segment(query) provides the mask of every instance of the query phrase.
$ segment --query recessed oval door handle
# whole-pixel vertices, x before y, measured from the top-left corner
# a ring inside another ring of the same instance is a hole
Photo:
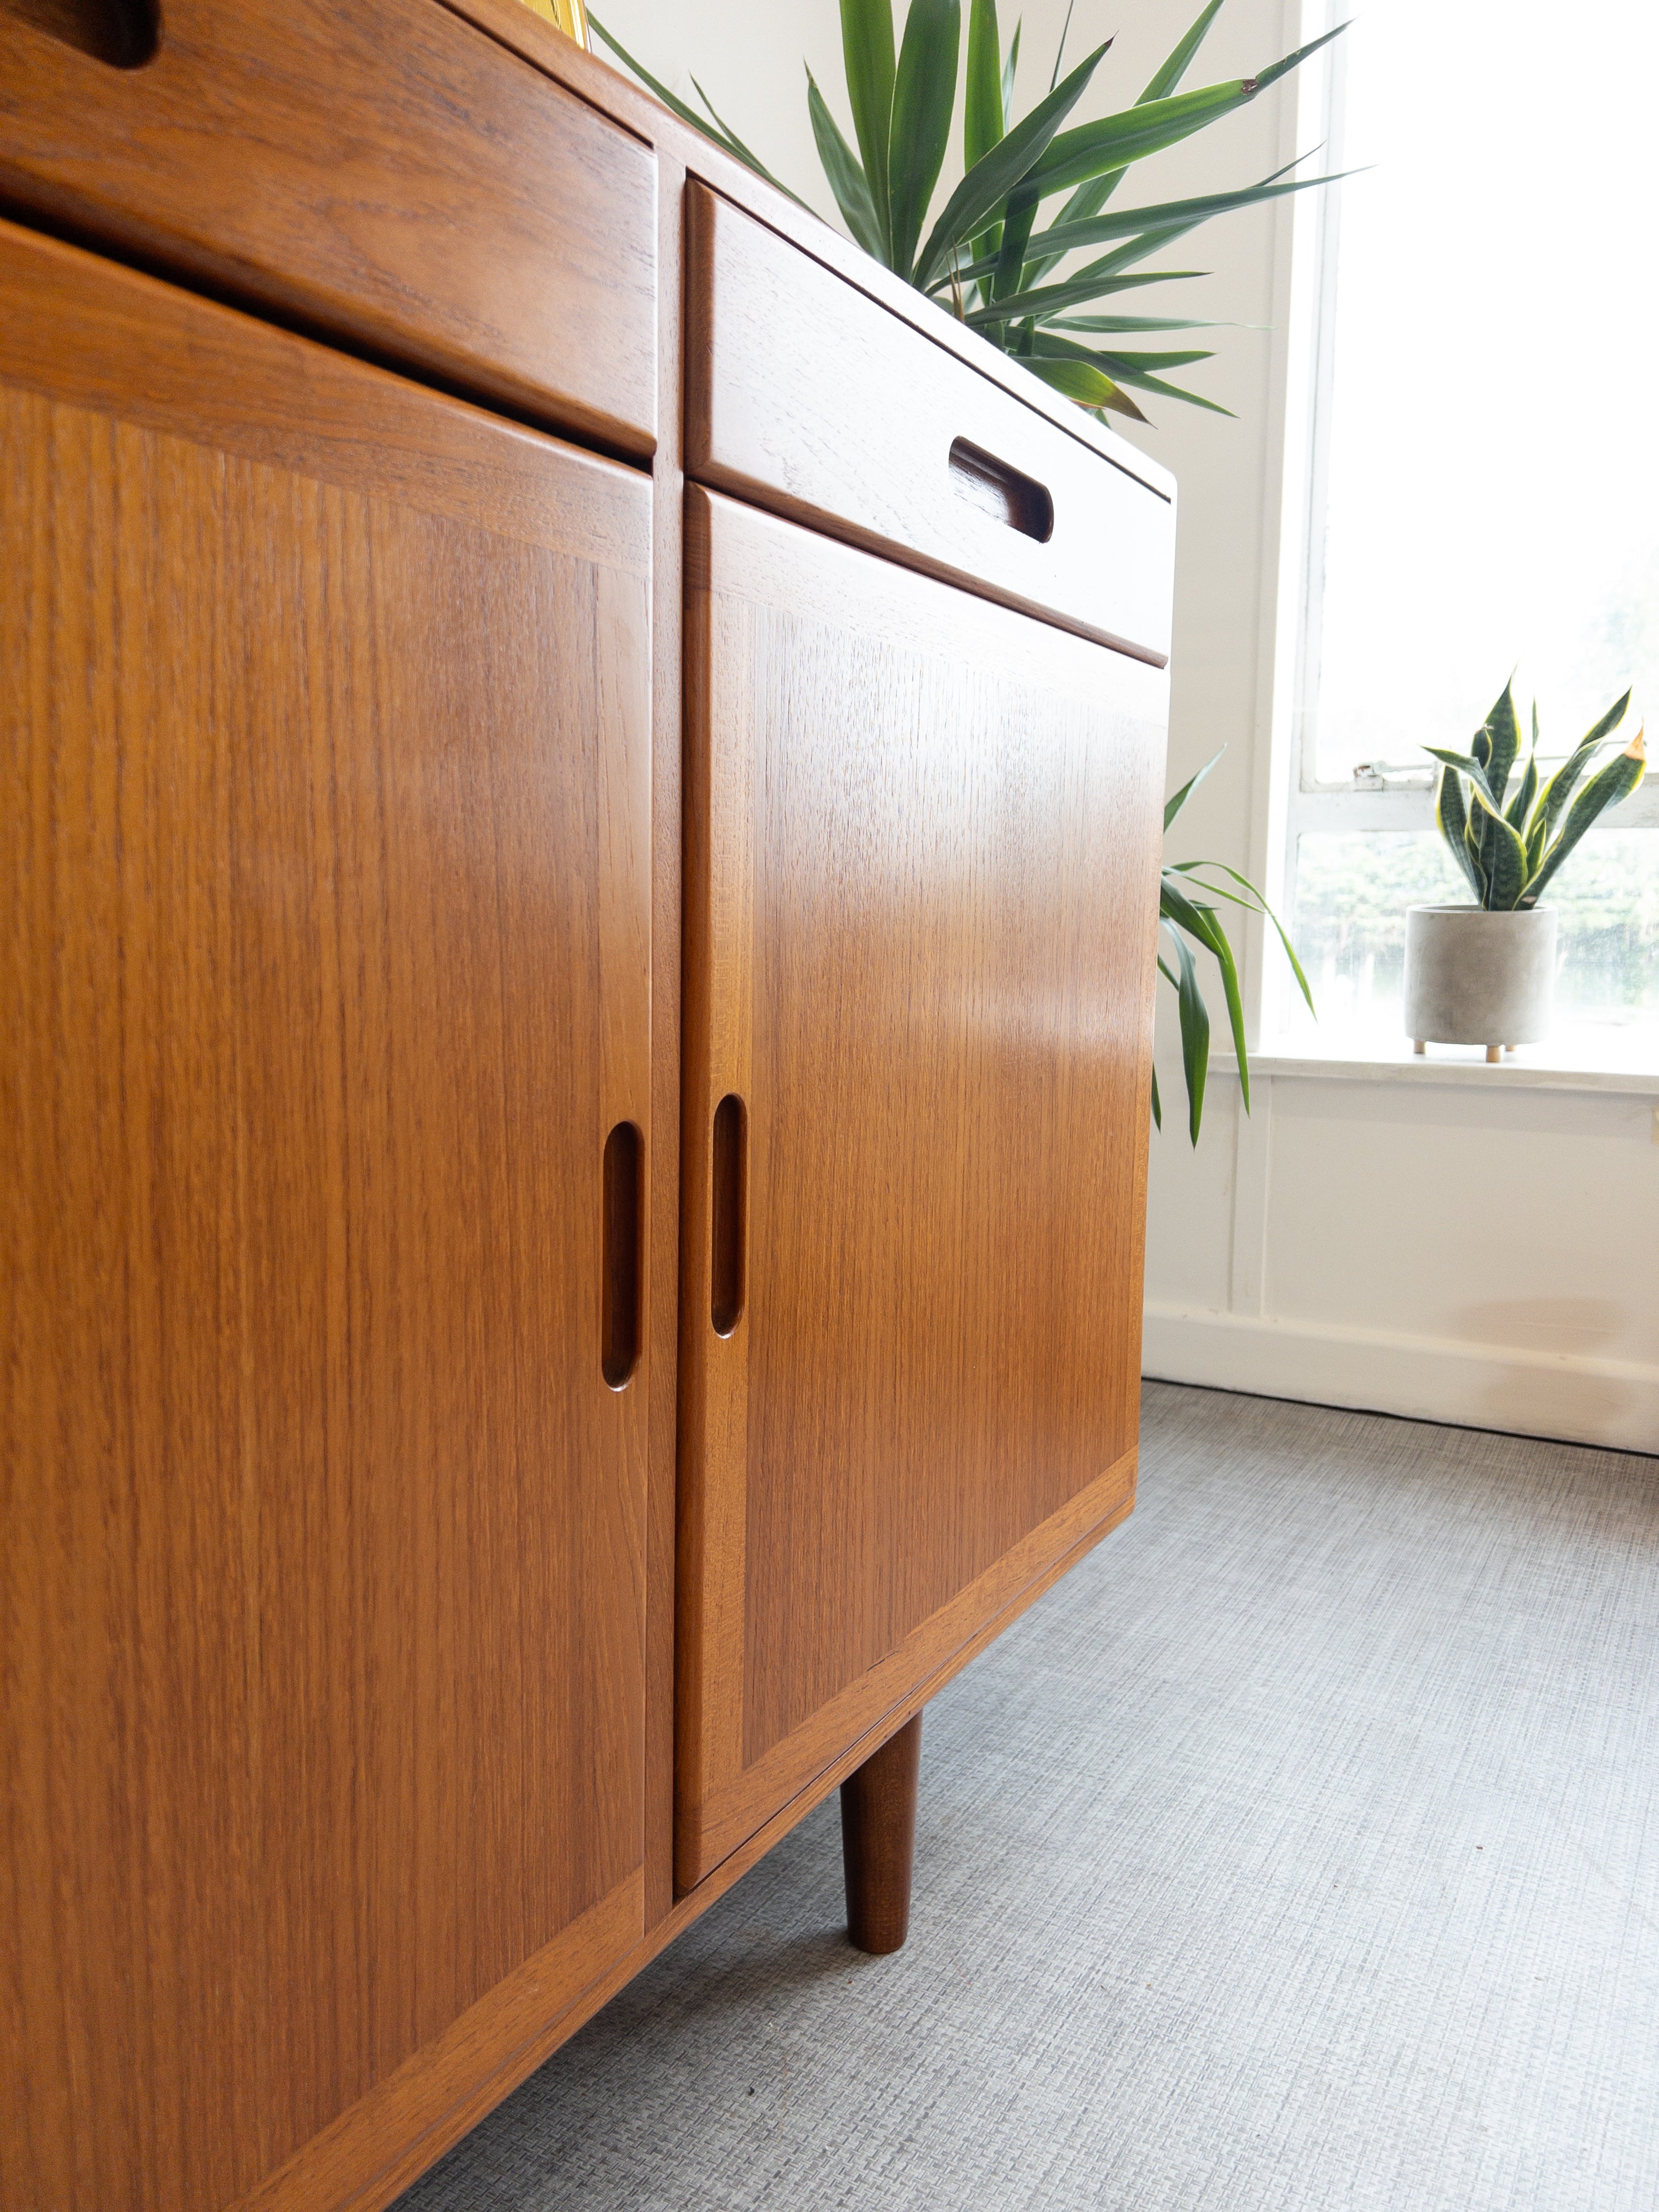
[[[746,1111],[742,1100],[732,1092],[721,1098],[713,1119],[712,1177],[711,1322],[715,1333],[723,1338],[731,1336],[742,1316],[746,1297]]]
[[[948,459],[952,484],[958,495],[1006,526],[1039,543],[1047,543],[1053,535],[1054,518],[1053,498],[1045,486],[960,436],[952,441]]]
[[[161,28],[156,0],[0,0],[0,19],[19,18],[34,30],[69,46],[97,62],[123,70],[141,68],[155,57]]]
[[[618,1391],[629,1382],[639,1359],[641,1324],[641,1190],[642,1140],[638,1127],[626,1120],[612,1127],[605,1146],[603,1165],[601,1366],[605,1383]]]

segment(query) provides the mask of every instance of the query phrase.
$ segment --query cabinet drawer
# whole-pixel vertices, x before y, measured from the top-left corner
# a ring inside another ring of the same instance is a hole
[[[1110,460],[705,186],[689,189],[689,319],[686,472],[700,481],[1161,665],[1168,659],[1175,536],[1174,501]]]
[[[149,261],[622,450],[647,454],[655,436],[655,155],[643,145],[431,0],[166,0],[153,52],[133,66],[116,28],[143,14],[137,0],[0,0],[0,190],[9,201]]]

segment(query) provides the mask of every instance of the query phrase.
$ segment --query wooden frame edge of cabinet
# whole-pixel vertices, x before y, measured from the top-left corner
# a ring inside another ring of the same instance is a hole
[[[758,1837],[775,1840],[920,1710],[1063,1575],[1127,1517],[1135,1500],[1139,1446],[1133,1446],[1103,1472],[1091,1486],[1025,1540],[1041,1559],[1041,1538],[1059,1525],[1060,1548],[992,1604],[976,1627],[960,1638],[954,1616],[957,1609],[972,1613],[976,1595],[1007,1571],[1008,1557],[960,1593],[946,1610],[915,1632],[908,1663],[920,1668],[910,1686],[860,1730],[853,1743],[803,1784],[755,1836],[726,1846],[719,1826],[710,1822],[692,1833],[688,1822],[677,1822],[676,1877],[684,1897],[697,1895],[736,1861],[739,1870],[754,1862],[747,1855]],[[1073,1535],[1079,1502],[1109,1498],[1103,1512]],[[794,1761],[801,1753],[787,1738],[769,1756]],[[903,1663],[905,1647],[901,1646],[883,1666]]]
[[[697,1641],[684,1632],[699,1601],[703,1562],[703,1491],[696,1458],[704,1429],[705,1364],[698,1349],[709,1308],[708,1222],[712,1166],[708,1156],[709,1091],[708,1019],[710,874],[706,827],[710,803],[709,749],[699,718],[706,695],[710,649],[710,495],[702,487],[687,482],[677,507],[683,550],[681,652],[683,735],[682,762],[680,1080],[681,1115],[675,1547],[674,1714],[672,1888],[677,1901],[685,1892],[678,1870],[682,1800],[689,1787],[702,1787],[696,1722],[703,1698]],[[696,342],[688,320],[686,348]]]
[[[550,1962],[540,1954],[456,2022],[437,2045],[422,2051],[379,2090],[353,2107],[234,2209],[234,2212],[382,2212],[576,2033],[929,1701],[983,1649],[1126,1518],[1133,1505],[1135,1455],[1132,1450],[1109,1473],[1127,1472],[1129,1488],[1115,1507],[1065,1549],[975,1632],[813,1778],[809,1785],[688,1891],[617,1960],[538,2027],[523,2028],[526,2001]],[[451,2102],[412,2144],[386,2154],[380,2117],[401,2082],[417,2078],[426,2089],[437,2069],[452,2082]],[[638,1875],[596,1906],[566,1936],[639,1899]]]
[[[232,2212],[380,2212],[536,2069],[598,2006],[581,2007],[599,1984],[592,1978],[600,1961],[634,1930],[633,1958],[638,1958],[643,1875],[639,1869],[457,2018],[440,2039],[422,2047],[235,2204]],[[566,1986],[586,1970],[587,1980],[550,2019],[541,2016],[544,1987],[553,1978]],[[422,2127],[410,2119],[428,2111],[447,2092],[450,2101]]]
[[[1174,501],[1176,481],[1170,469],[1046,387],[987,342],[866,254],[817,216],[793,201],[688,126],[612,65],[584,51],[519,0],[436,0],[673,161],[689,178],[702,181],[908,324],[919,335],[955,354],[966,364],[1160,497]]]
[[[673,1906],[675,1654],[681,1267],[682,1101],[684,758],[684,546],[681,398],[684,382],[684,173],[671,153],[659,155],[658,304],[659,441],[653,463],[653,1113],[658,1132],[652,1183],[650,1235],[653,1248],[652,1388],[647,1481],[646,1754],[644,1926],[648,1932]]]

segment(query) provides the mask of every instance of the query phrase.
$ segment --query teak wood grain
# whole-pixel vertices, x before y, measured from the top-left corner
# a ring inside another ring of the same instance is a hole
[[[0,1855],[0,2203],[20,2212],[208,2212],[248,2199],[267,2212],[384,2203],[378,2185],[520,2054],[641,1936],[644,1490],[650,1355],[620,1391],[600,1376],[600,1164],[608,1130],[631,1119],[651,1160],[650,490],[638,477],[58,243],[0,225],[0,664],[6,667],[0,923],[0,1283],[4,1850]]]
[[[1162,665],[1167,660],[1175,538],[1173,502],[935,343],[925,343],[897,317],[705,185],[688,189],[686,473],[694,479],[893,557]],[[1000,467],[1035,495],[1023,528],[997,515],[994,473]]]
[[[1122,1504],[1133,1477],[1157,875],[1168,679],[1149,666],[695,488],[687,492],[688,823],[683,1131],[681,1650],[677,1879],[690,1888],[1059,1554]],[[714,1116],[728,1093],[747,1109],[747,1297],[735,1328],[717,1334],[711,1304]]]
[[[656,178],[651,149],[431,0],[166,0],[155,56],[139,69],[117,69],[48,31],[39,0],[0,0],[0,198],[222,293],[336,335],[362,349],[630,454],[648,454],[656,435]]]
[[[295,347],[234,315],[157,313],[157,288],[107,270],[108,283],[83,282],[81,257],[52,251],[21,276],[10,251],[0,251],[0,378],[52,401],[54,419],[79,410],[120,428],[84,473],[107,472],[107,510],[87,532],[86,636],[127,605],[102,605],[112,544],[125,544],[114,518],[131,501],[131,438],[173,455],[181,433],[204,456],[220,455],[413,516],[556,553],[616,586],[650,568],[652,645],[651,851],[636,836],[642,754],[629,740],[625,781],[635,794],[623,842],[649,873],[653,966],[647,1190],[646,1363],[624,1396],[650,1408],[644,1513],[645,1719],[643,1882],[635,1852],[631,1869],[574,1916],[486,1957],[459,2008],[400,2057],[376,2027],[369,2036],[380,2054],[369,2072],[337,2065],[298,2130],[304,2139],[283,2164],[260,2166],[261,2177],[239,2201],[249,2212],[378,2212],[1129,1510],[1133,1492],[1132,1448],[830,1699],[793,1737],[791,1760],[775,1767],[762,1805],[738,1802],[717,1858],[694,1887],[673,1901],[669,1863],[671,1733],[665,1693],[674,1638],[681,479],[678,415],[684,386],[680,248],[688,169],[747,210],[795,260],[783,264],[790,299],[830,274],[838,288],[826,328],[839,343],[845,317],[879,307],[879,331],[902,349],[890,365],[896,373],[936,353],[970,372],[975,385],[1056,431],[1088,469],[1105,463],[1156,493],[1173,489],[1157,465],[1034,383],[973,335],[742,168],[718,154],[604,63],[579,52],[514,0],[306,0],[278,12],[269,1],[179,0],[166,9],[155,60],[125,81],[75,45],[74,18],[85,25],[93,0],[0,0],[0,197],[59,228],[522,415],[653,463],[653,510],[648,544],[637,501],[611,495],[614,471],[590,471],[567,453],[562,477],[545,468],[548,443],[460,407],[425,405],[395,380],[341,364],[315,347]],[[412,1972],[409,1956],[395,1957],[389,1984],[381,1977],[386,1929],[396,1951],[410,1914],[428,1911],[435,1893],[426,1840],[461,1817],[469,1791],[493,1802],[531,1770],[509,1725],[494,1751],[486,1739],[463,1758],[429,1759],[432,1729],[404,1757],[434,1776],[440,1810],[404,1807],[383,1825],[398,1842],[415,1836],[404,1920],[392,1908],[395,1874],[374,1906],[357,1911],[350,1942],[339,1947],[337,1987],[296,2031],[283,2001],[261,2021],[261,2096],[288,2071],[293,2050],[343,2048],[369,2008],[402,1999]],[[313,1835],[331,1839],[328,1875],[349,1893],[359,1862],[374,1872],[385,1863],[362,1819],[383,1781],[362,1699],[396,1670],[382,1664],[384,1610],[352,1627],[350,1688],[325,1743],[312,1731],[307,1750],[362,1749],[361,1787],[349,1796],[337,1834],[321,1808]],[[486,1649],[501,1678],[492,1704],[483,1686],[463,1686],[456,1712],[493,1721],[533,1700],[544,1654],[520,1650],[542,1627],[539,1619],[488,1620],[489,1601],[479,1573],[412,1590],[416,1612],[435,1593],[453,1612],[458,1589],[474,1599],[471,1649]],[[0,2096],[0,2197],[9,2207],[16,2160],[59,2124],[81,2130],[69,2162],[89,2155],[75,2099],[53,2091],[49,2053],[32,2055],[46,2097],[24,2102],[8,1998],[0,1995],[0,2031],[11,2073]],[[400,635],[400,623],[431,634],[412,661],[428,673],[447,649],[453,609],[436,620],[428,602],[430,569],[418,562],[388,566],[380,538],[374,586],[357,610],[379,637]],[[435,1341],[453,1308],[435,1281],[426,1305],[412,1316],[390,1311],[385,1267],[374,1276],[377,1306],[349,1309],[348,1324],[369,1346]],[[252,1387],[234,1329],[221,1331],[226,1377],[192,1346],[191,1405],[212,1395],[241,1404]],[[640,178],[648,173],[655,196],[654,362],[641,349]],[[960,559],[968,539],[956,541],[946,558],[866,529],[838,508],[848,502],[844,487],[817,525],[932,569]],[[598,307],[550,210],[571,206],[576,244],[597,240],[619,296]],[[39,1845],[39,1829],[6,1746],[9,1877]],[[495,1923],[529,1888],[509,1868],[504,1905],[460,1882],[456,1940]],[[415,1148],[422,1203],[428,1190],[448,1191],[465,1164],[447,1162],[445,1140],[454,1130],[427,1129]],[[688,1218],[706,1141],[707,1070],[687,1084]],[[613,880],[601,933],[637,964],[637,907]],[[616,1626],[604,1590],[583,1585],[593,1617],[569,1616],[569,1643],[601,1647]],[[246,1577],[224,1583],[228,1622],[198,1624],[195,1640],[236,1644],[247,1613]],[[361,1368],[331,1352],[333,1411],[318,1418],[334,1462],[355,1468],[338,1449],[342,1370],[353,1391]],[[150,2148],[177,2136],[179,2081],[162,2084],[147,2122]],[[142,2069],[156,2055],[134,2042],[124,2078],[125,2101],[108,2108],[123,2121],[145,2105]],[[683,1501],[687,1542],[678,1562],[683,1586],[705,1528],[704,1502],[689,1480]],[[351,1030],[359,1004],[338,979],[359,971],[337,964],[317,979],[319,994],[333,989],[343,1035]],[[175,608],[207,599],[246,565],[201,568],[192,588],[179,586]],[[372,1161],[358,1102],[335,1104],[331,1125]],[[54,497],[52,471],[28,474],[25,503],[39,530]],[[687,1711],[695,1710],[699,1651],[690,1631],[682,1638],[680,1689]],[[118,1992],[123,1961],[86,1966],[79,1985],[104,2003],[106,1982]],[[446,1476],[418,1455],[417,1504],[442,1501]],[[699,1314],[685,1314],[689,1408],[697,1388]],[[200,1771],[228,1742],[246,1767],[246,1732],[203,1738]],[[260,582],[281,574],[293,540],[279,531],[270,538]],[[104,2193],[118,2142],[100,2144],[96,2202],[143,2202]],[[452,951],[464,935],[469,954],[489,941],[488,925],[465,931],[450,909]],[[0,1936],[0,1976],[21,2006],[24,1982]],[[461,1085],[475,1059],[464,1039],[441,1074]],[[323,1710],[308,1657],[295,1678],[309,1695],[308,1718]],[[151,1518],[149,1558],[167,1562],[172,1534]],[[582,1169],[562,1176],[556,1163],[514,1171],[580,1186]],[[568,1621],[556,1577],[538,1584],[562,1627]],[[520,1390],[513,1421],[547,1381],[531,1362],[528,1395]],[[179,1392],[159,1434],[165,1451],[177,1440]],[[454,1499],[457,1523],[475,1531],[479,1511],[465,1497]],[[324,573],[362,580],[330,544]],[[193,1528],[211,1522],[197,1489],[185,1489]],[[339,1521],[307,1556],[333,1561]],[[549,1850],[569,1855],[556,1816],[544,1826]],[[345,1641],[325,1609],[325,1660]],[[56,334],[46,348],[25,340],[31,317]],[[582,357],[597,338],[618,349],[596,360],[590,379]],[[981,526],[953,487],[951,520]],[[583,678],[562,669],[550,680],[579,697]],[[310,634],[333,622],[297,599]],[[411,1650],[422,1644],[412,1612],[397,1633]],[[453,1462],[470,1491],[475,1459],[462,1450]],[[121,1871],[131,1895],[143,1871],[131,1855]],[[98,1644],[98,1616],[87,1614],[83,1657]],[[641,1524],[636,1516],[628,1537],[636,1580]],[[14,1563],[11,1589],[21,1588],[34,1554]],[[222,1816],[219,1796],[204,1793],[210,1828]],[[688,1432],[688,1476],[697,1461],[701,1431]],[[975,585],[989,598],[1019,599],[976,576]],[[359,724],[341,724],[341,750],[349,755]],[[96,1858],[107,1828],[86,1841],[82,1860]],[[345,1582],[368,1553],[349,1544]],[[21,914],[26,902],[6,878],[9,909]],[[483,1547],[473,1541],[459,1555],[470,1573]],[[600,1291],[592,1286],[592,1325],[597,1346]],[[246,179],[259,179],[264,198],[245,204]],[[159,1040],[170,1034],[171,1011],[151,1023]],[[478,1371],[478,1348],[469,1340],[465,1370]],[[534,1583],[539,1570],[532,1558],[515,1590]],[[441,1973],[449,1973],[448,1936],[438,1946]],[[697,995],[695,957],[687,963],[689,999]],[[702,1265],[699,1249],[687,1249],[688,1277]],[[275,1908],[293,1918],[291,1897],[275,1893]],[[320,669],[332,701],[339,670]],[[186,1816],[173,1821],[175,1843],[189,1836]],[[269,1614],[280,1631],[289,1592]],[[11,823],[3,839],[12,852],[22,828]],[[146,774],[155,763],[143,750],[132,757]],[[176,2061],[210,2072],[200,2054]],[[502,970],[502,998],[520,971]],[[74,544],[52,539],[73,564]],[[64,876],[64,897],[73,904],[74,884]],[[18,1304],[0,1310],[9,1328]],[[556,1376],[547,1384],[548,1403],[558,1394]],[[302,2100],[315,2085],[295,2085]]]

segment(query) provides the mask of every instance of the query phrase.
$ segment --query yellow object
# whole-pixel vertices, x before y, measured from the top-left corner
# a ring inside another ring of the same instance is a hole
[[[584,0],[524,0],[524,3],[574,40],[585,49],[591,50]]]

